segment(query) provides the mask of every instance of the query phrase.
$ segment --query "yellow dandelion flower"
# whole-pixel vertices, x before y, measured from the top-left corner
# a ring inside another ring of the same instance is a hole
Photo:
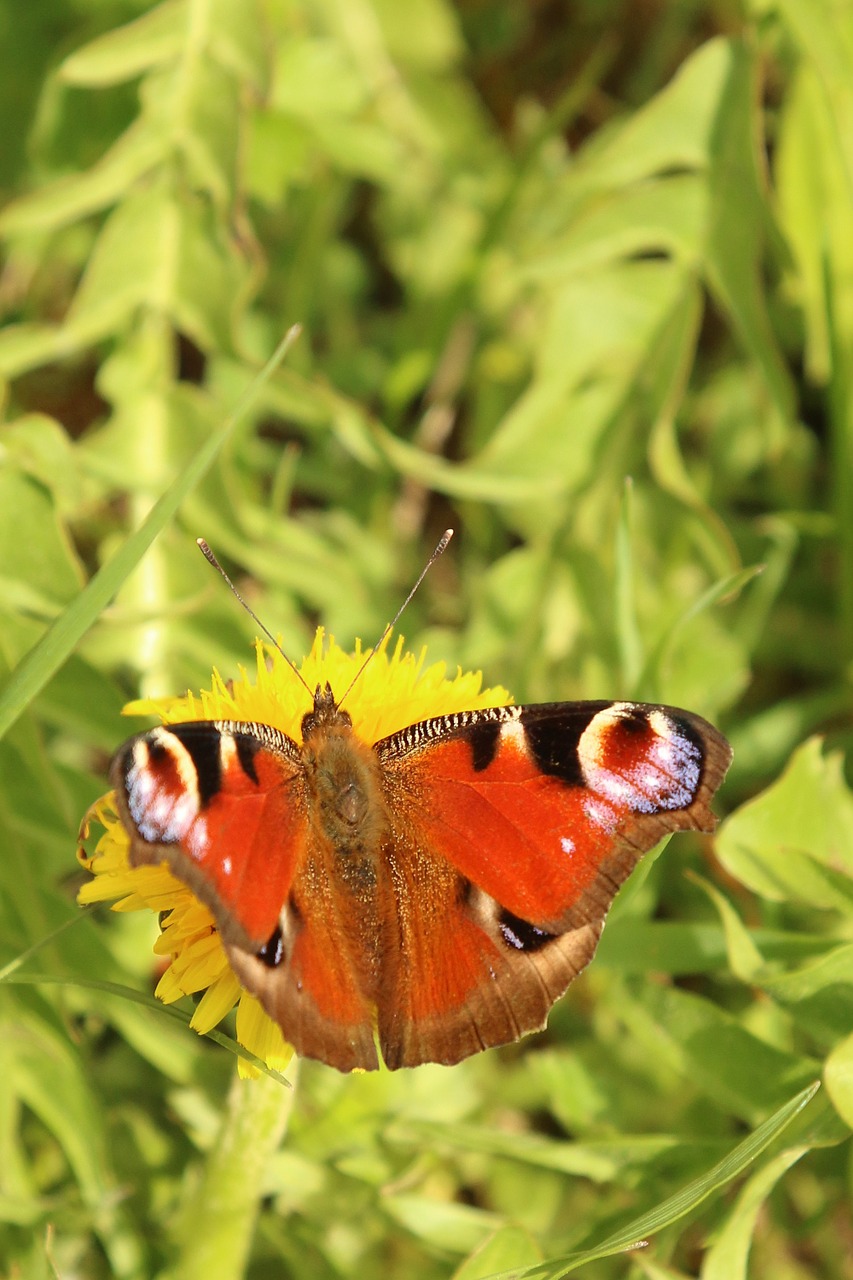
[[[211,913],[164,864],[132,867],[129,861],[130,842],[110,792],[94,805],[89,816],[105,829],[92,855],[81,849],[80,861],[94,876],[77,895],[81,905],[111,900],[115,911],[153,910],[161,916],[161,932],[154,951],[170,961],[156,988],[156,995],[167,1003],[202,992],[190,1025],[201,1034],[211,1030],[237,1004],[237,1041],[273,1069],[283,1069],[292,1054],[283,1034],[254,997],[243,991],[230,967]],[[501,686],[483,690],[481,673],[458,673],[448,679],[444,662],[427,666],[425,649],[416,656],[404,651],[401,637],[391,652],[386,641],[361,673],[345,702],[357,737],[370,744],[423,719],[512,702],[509,694]],[[255,669],[251,677],[241,666],[237,680],[226,683],[214,669],[210,689],[173,698],[136,700],[125,707],[125,715],[157,714],[165,725],[192,720],[237,720],[269,724],[299,742],[302,717],[311,709],[309,697],[281,653],[257,640]],[[348,654],[318,628],[311,650],[300,666],[300,673],[310,690],[328,683],[341,698],[365,660],[359,644]],[[241,1075],[256,1074],[250,1064],[240,1060]]]

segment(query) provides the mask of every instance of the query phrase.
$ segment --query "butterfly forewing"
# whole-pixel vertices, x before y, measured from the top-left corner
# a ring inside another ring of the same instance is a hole
[[[669,832],[681,829],[712,830],[715,821],[708,805],[728,766],[731,752],[722,736],[702,718],[668,707],[626,703],[569,703],[488,709],[417,724],[377,744],[391,796],[389,806],[403,826],[416,831],[418,844],[437,852],[512,915],[553,934],[604,916],[615,891],[643,853]]]
[[[165,862],[213,912],[224,938],[252,950],[265,944],[277,925],[280,911],[301,860],[307,828],[305,791],[300,749],[287,737],[269,726],[246,722],[195,721],[163,726],[132,738],[117,752],[110,770],[120,812],[131,837],[131,863],[136,864]]]

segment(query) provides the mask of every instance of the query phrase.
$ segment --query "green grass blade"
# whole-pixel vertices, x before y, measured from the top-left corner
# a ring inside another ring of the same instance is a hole
[[[0,695],[0,739],[4,736],[29,704],[62,665],[138,563],[150,545],[175,514],[183,501],[207,472],[260,389],[269,379],[298,335],[298,326],[293,326],[284,337],[269,360],[223,424],[204,444],[186,468],[160,497],[138,529],[128,537],[118,552],[94,576],[83,591],[56,620],[38,643],[17,667]]]
[[[515,1274],[533,1280],[558,1280],[590,1262],[628,1250],[690,1213],[705,1200],[742,1173],[796,1117],[814,1097],[820,1087],[819,1082],[814,1082],[787,1102],[717,1164],[650,1211],[641,1215],[594,1248],[566,1259],[558,1260]]]
[[[89,990],[110,996],[115,996],[145,1008],[158,1015],[168,1017],[189,1029],[192,1014],[178,1005],[165,1004],[153,995],[122,984],[104,980],[67,977],[45,973],[31,973],[23,974],[16,972],[2,978],[3,985],[44,986],[55,986]],[[292,1087],[284,1075],[268,1065],[226,1033],[214,1028],[201,1034],[203,1038],[214,1042],[237,1058],[241,1058],[262,1073],[288,1088]]]

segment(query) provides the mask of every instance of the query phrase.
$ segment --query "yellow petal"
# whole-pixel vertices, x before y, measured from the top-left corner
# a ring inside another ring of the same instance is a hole
[[[281,1071],[286,1067],[293,1054],[293,1049],[286,1043],[278,1025],[272,1021],[255,998],[245,993],[241,997],[237,1010],[236,1030],[238,1042],[273,1069]],[[252,1078],[258,1075],[257,1069],[243,1059],[237,1064],[240,1075],[245,1078]]]

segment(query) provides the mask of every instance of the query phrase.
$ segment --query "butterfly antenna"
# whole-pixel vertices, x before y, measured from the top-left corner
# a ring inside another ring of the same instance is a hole
[[[391,633],[402,614],[416,593],[431,567],[444,552],[453,536],[454,530],[449,528],[444,533],[423,568],[416,581],[392,620],[386,625],[379,640],[370,650],[337,705],[341,706],[369,663]]]
[[[240,593],[228,575],[207,543],[203,538],[197,538],[197,545],[211,566],[216,569],[240,604],[274,646],[291,668],[313,699],[313,692],[292,660],[285,652],[278,641],[258,617]]]

